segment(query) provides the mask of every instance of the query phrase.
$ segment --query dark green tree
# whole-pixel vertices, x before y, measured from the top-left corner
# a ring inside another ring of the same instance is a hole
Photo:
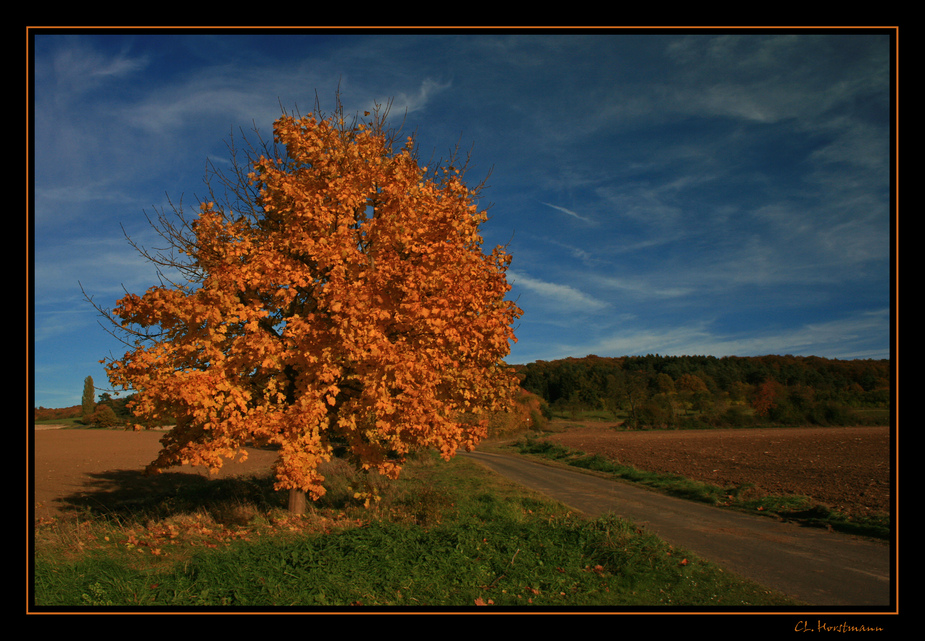
[[[103,404],[99,404],[89,418],[89,422],[97,426],[104,428],[111,428],[120,424],[120,421],[111,406]]]
[[[87,376],[84,381],[84,388],[82,398],[81,408],[82,412],[81,415],[83,419],[88,419],[94,412],[96,405],[94,400],[95,396],[95,389],[93,380],[91,376]]]

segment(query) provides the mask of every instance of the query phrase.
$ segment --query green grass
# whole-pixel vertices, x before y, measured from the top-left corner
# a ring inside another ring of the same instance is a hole
[[[68,427],[66,428],[87,428],[80,417],[69,417],[71,418],[35,420],[34,425],[63,425]]]
[[[613,461],[597,454],[589,454],[553,443],[532,435],[516,441],[512,447],[521,454],[530,454],[560,461],[571,466],[601,472],[657,490],[676,497],[765,515],[775,515],[811,526],[827,527],[848,533],[884,539],[890,536],[889,516],[880,516],[853,518],[813,502],[809,496],[771,496],[750,497],[749,485],[733,487],[719,487],[680,476],[646,471]]]
[[[273,494],[265,479],[219,481],[149,497],[129,509],[84,510],[79,517],[44,523],[37,528],[34,570],[34,604],[40,608],[156,609],[215,608],[439,608],[579,608],[711,607],[721,609],[795,605],[785,597],[736,577],[611,515],[590,521],[570,513],[566,508],[509,483],[467,460],[455,459],[449,463],[425,456],[408,467],[398,482],[381,485],[382,500],[370,510],[345,499],[355,481],[345,470],[336,471],[332,493],[303,517],[290,517],[281,507],[284,498]],[[214,505],[219,496],[226,496],[224,509]]]
[[[592,421],[611,422],[617,420],[625,420],[628,415],[623,412],[619,412],[615,413],[610,411],[603,410],[576,409],[572,410],[559,408],[551,409],[551,414],[552,418],[560,420],[585,421]]]

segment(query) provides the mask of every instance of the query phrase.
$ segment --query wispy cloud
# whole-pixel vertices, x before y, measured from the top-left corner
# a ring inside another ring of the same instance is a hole
[[[592,312],[599,311],[608,307],[608,303],[593,297],[571,286],[548,282],[534,278],[522,273],[508,271],[508,279],[513,285],[521,287],[540,296],[541,302],[553,306],[559,310],[571,313]]]
[[[68,102],[70,97],[86,94],[101,84],[117,78],[124,78],[141,71],[150,65],[149,57],[144,55],[132,56],[124,51],[115,55],[108,55],[76,39],[71,41],[70,46],[57,49],[49,64],[37,66],[37,73],[54,83],[56,90],[55,97],[60,101]]]
[[[452,84],[451,82],[441,82],[428,78],[422,81],[416,93],[410,94],[402,92],[395,97],[392,104],[392,111],[397,114],[406,112],[411,113],[424,109],[434,97],[450,88]]]
[[[81,333],[95,329],[96,311],[88,304],[83,307],[57,311],[42,311],[35,315],[34,322],[34,339],[37,344],[45,341],[68,336],[72,336],[76,333]]]
[[[625,295],[630,295],[637,298],[656,299],[663,299],[676,298],[688,296],[698,291],[696,287],[685,280],[683,286],[679,283],[675,285],[670,284],[662,285],[652,282],[652,278],[642,277],[620,277],[595,274],[587,277],[589,283],[593,283],[597,286],[618,291]]]
[[[783,331],[762,333],[754,331],[733,334],[717,331],[709,321],[699,321],[683,326],[641,326],[627,319],[626,326],[589,336],[587,342],[550,345],[550,351],[536,358],[554,359],[572,355],[642,355],[646,354],[675,355],[752,356],[772,354],[811,355],[845,359],[864,358],[882,358],[888,342],[889,309],[858,313],[831,321],[807,324]]]
[[[540,203],[544,205],[562,212],[572,217],[587,223],[592,223],[593,221],[589,218],[581,215],[571,210],[564,207],[559,206],[544,202]]]

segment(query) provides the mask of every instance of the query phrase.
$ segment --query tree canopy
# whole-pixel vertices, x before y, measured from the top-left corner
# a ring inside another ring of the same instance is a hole
[[[553,361],[538,361],[517,367],[524,389],[538,395],[551,406],[559,409],[605,411],[613,413],[624,409],[631,425],[678,425],[684,423],[700,426],[741,426],[753,418],[784,424],[857,424],[859,418],[853,409],[888,409],[891,396],[891,369],[889,360],[843,360],[785,355],[770,355],[750,357],[662,356],[649,354],[644,356],[566,358]],[[877,412],[873,420],[881,420],[882,412]]]
[[[397,131],[385,127],[387,108],[347,122],[340,106],[331,117],[282,115],[274,124],[274,142],[246,147],[244,164],[232,144],[232,172],[208,172],[209,195],[191,221],[179,206],[152,223],[171,248],[154,253],[135,245],[162,272],[162,283],[141,294],[127,293],[107,315],[130,348],[122,357],[102,360],[114,387],[134,391],[133,411],[142,424],[176,420],[151,471],[185,463],[219,468],[224,458],[245,457],[247,445],[277,445],[276,488],[302,491],[317,499],[325,492],[319,464],[340,452],[358,467],[395,478],[410,451],[435,447],[446,459],[484,436],[486,413],[506,406],[518,380],[504,363],[521,309],[505,298],[510,288],[505,275],[511,257],[501,245],[485,253],[479,227],[488,217],[477,205],[482,184],[469,188],[463,181],[466,165],[456,155],[430,168],[420,166],[413,137],[398,143]]]

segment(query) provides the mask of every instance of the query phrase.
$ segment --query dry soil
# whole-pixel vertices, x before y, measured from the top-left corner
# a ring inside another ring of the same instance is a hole
[[[755,493],[808,496],[841,512],[856,514],[888,513],[890,508],[891,470],[889,427],[799,428],[685,431],[617,431],[602,423],[576,425],[549,438],[563,445],[589,453],[596,453],[640,469],[677,474],[723,487],[753,484]],[[33,483],[36,518],[47,518],[95,494],[118,491],[126,495],[150,487],[152,479],[141,475],[146,465],[156,457],[162,433],[155,431],[134,432],[117,430],[41,429],[34,432]],[[237,475],[269,471],[276,455],[273,451],[251,450],[245,462],[229,461],[219,475]],[[209,476],[208,470],[184,466],[164,478],[161,482],[187,482],[194,476]]]
[[[642,470],[676,474],[722,487],[753,485],[754,494],[804,495],[841,512],[856,515],[890,512],[891,472],[890,432],[888,427],[832,427],[659,431],[615,431],[610,423],[579,424],[549,438],[555,442],[588,453],[595,453]]]

